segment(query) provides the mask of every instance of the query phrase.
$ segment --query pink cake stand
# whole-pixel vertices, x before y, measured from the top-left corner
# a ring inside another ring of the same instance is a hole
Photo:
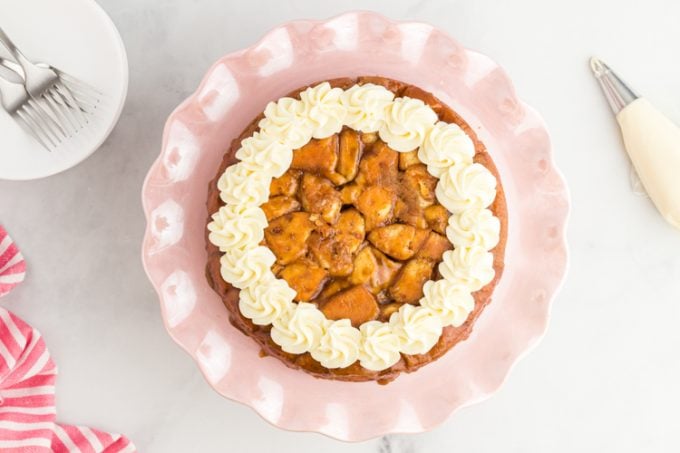
[[[225,56],[210,69],[197,90],[170,115],[166,125],[161,153],[148,173],[141,195],[148,223],[142,249],[145,269],[159,296],[165,325],[172,338],[196,361],[206,379],[219,394],[252,407],[268,422],[283,429],[318,432],[346,441],[359,441],[389,433],[422,432],[440,424],[458,408],[486,399],[500,387],[513,364],[539,341],[546,329],[551,303],[567,269],[567,254],[564,233],[569,207],[568,189],[553,162],[549,137],[540,115],[517,98],[512,83],[503,69],[486,56],[467,50],[443,32],[425,23],[392,21],[372,12],[352,12],[323,21],[299,20],[276,27],[253,46]],[[380,75],[408,82],[430,91],[462,115],[472,125],[497,164],[508,199],[509,227],[505,272],[490,304],[478,321],[470,338],[452,349],[444,357],[412,374],[404,375],[388,385],[321,380],[288,368],[274,358],[260,358],[255,342],[232,327],[221,301],[208,285],[204,273],[207,258],[204,245],[207,187],[232,139],[271,101],[305,84],[338,76]]]

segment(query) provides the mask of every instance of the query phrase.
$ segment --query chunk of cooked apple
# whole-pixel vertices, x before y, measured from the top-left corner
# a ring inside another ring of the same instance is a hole
[[[294,198],[287,196],[275,196],[277,197],[272,197],[260,207],[263,210],[268,221],[270,221],[288,213],[300,210],[300,203]]]
[[[309,301],[315,298],[321,291],[328,277],[328,273],[323,268],[308,260],[302,259],[287,265],[280,272],[278,276],[286,281],[291,288],[297,292],[294,300],[299,301]]]
[[[430,231],[425,241],[416,255],[419,258],[429,259],[430,260],[437,263],[442,259],[443,253],[454,248],[446,237],[433,231]]]
[[[345,129],[340,133],[339,144],[339,154],[336,172],[343,176],[346,181],[351,181],[356,177],[363,149],[363,145],[358,132],[351,129]]]
[[[365,133],[361,133],[360,140],[361,138],[362,143],[366,144],[367,145],[375,143],[378,139],[378,135],[377,132],[363,132]]]
[[[347,244],[337,240],[337,236],[324,237],[317,232],[313,232],[310,237],[308,245],[311,253],[319,265],[328,271],[331,277],[343,277],[351,274],[353,267],[353,256]]]
[[[325,178],[309,173],[304,173],[302,177],[300,192],[300,200],[305,211],[318,214],[329,224],[335,224],[339,216],[342,205],[340,194],[335,188],[332,182]]]
[[[374,296],[363,286],[358,285],[339,292],[335,294],[322,303],[321,310],[327,318],[332,320],[349,319],[352,325],[357,327],[366,322],[376,319],[379,313],[379,308]]]
[[[291,164],[291,168],[313,173],[324,174],[335,171],[338,158],[338,145],[339,143],[337,135],[333,135],[323,139],[313,139],[300,148],[293,151],[293,159]]]
[[[423,297],[423,286],[425,282],[431,278],[432,272],[434,267],[434,263],[426,259],[416,258],[407,262],[401,269],[393,284],[389,289],[389,293],[396,302],[415,304]]]
[[[344,279],[333,279],[325,285],[323,289],[318,296],[319,300],[324,300],[329,298],[335,294],[353,285],[348,280]]]
[[[343,186],[340,191],[342,203],[346,205],[351,204],[355,204],[363,190],[363,187],[357,184],[353,183],[348,184]]]
[[[424,209],[424,216],[430,228],[436,232],[443,235],[444,234],[448,224],[448,220],[450,216],[449,212],[441,204],[435,204]]]
[[[353,270],[348,279],[352,284],[362,284],[368,287],[373,294],[377,294],[381,291],[388,287],[391,282],[400,268],[401,264],[391,260],[382,253],[370,246],[366,246],[355,256]]]
[[[422,163],[417,156],[418,150],[414,150],[412,151],[399,153],[399,169],[403,171],[409,167],[413,165],[417,165]]]
[[[285,196],[294,197],[298,189],[300,177],[302,173],[300,170],[290,169],[288,171],[278,178],[273,178],[270,187],[270,197]]]
[[[311,222],[309,213],[301,212],[294,212],[286,214],[271,221],[265,230],[265,241],[277,258],[277,262],[284,265],[292,262],[304,255],[307,251],[307,241],[309,237],[314,229],[314,224]]]
[[[402,193],[397,199],[395,203],[395,216],[399,221],[417,228],[423,229],[428,228],[428,224],[425,218],[423,209],[420,206],[416,194],[410,194],[406,195]]]
[[[403,304],[397,303],[391,303],[385,304],[380,306],[380,320],[387,322],[392,314],[398,311]]]
[[[428,230],[418,229],[410,225],[398,224],[394,224],[379,228],[370,232],[367,239],[378,249],[394,259],[403,260],[409,259],[415,255],[423,244],[428,235]]]
[[[338,154],[339,140],[337,135],[332,136],[324,139],[313,139],[307,144],[293,152],[293,159],[291,164],[291,168],[301,170],[305,172],[317,174],[321,175],[330,180],[337,185],[345,183],[346,179],[341,175],[335,171],[338,161]]]
[[[387,224],[392,220],[394,213],[394,205],[396,198],[395,194],[387,188],[380,186],[370,186],[363,191],[357,199],[356,206],[365,219],[366,230],[370,231],[376,228]]]
[[[335,226],[336,234],[336,240],[346,245],[348,249],[351,253],[355,253],[364,241],[366,232],[364,217],[355,209],[347,209],[341,213]]]
[[[355,180],[358,184],[366,186],[373,185],[381,185],[385,186],[395,184],[398,174],[398,152],[389,148],[383,141],[378,141],[371,146],[370,151],[366,152],[360,162],[358,175]]]
[[[434,204],[436,199],[435,194],[435,190],[438,180],[428,172],[425,164],[418,164],[407,167],[401,175],[401,193],[405,194],[407,193],[416,195],[417,202],[421,208],[425,208]]]

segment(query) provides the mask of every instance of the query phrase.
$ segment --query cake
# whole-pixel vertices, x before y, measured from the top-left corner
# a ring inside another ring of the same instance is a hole
[[[373,380],[383,384],[434,361],[469,336],[474,324],[489,302],[503,270],[508,217],[502,185],[495,164],[466,121],[431,94],[415,86],[382,77],[332,79],[307,86],[270,103],[232,143],[208,188],[206,239],[208,257],[206,279],[225,304],[231,324],[258,343],[263,354],[319,378],[357,382]]]

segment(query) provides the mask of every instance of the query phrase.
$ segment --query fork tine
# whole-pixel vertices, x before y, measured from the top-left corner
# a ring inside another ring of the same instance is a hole
[[[80,85],[75,85],[65,80],[61,80],[62,84],[75,96],[79,96],[88,100],[94,103],[99,102],[104,97],[99,92],[92,90]]]
[[[53,115],[58,120],[57,123],[62,125],[68,128],[69,132],[66,136],[71,136],[78,131],[79,125],[75,122],[71,116],[64,112],[70,110],[67,108],[63,108],[49,93],[45,93],[42,97],[44,100],[50,111]]]
[[[54,134],[58,137],[68,137],[71,133],[64,128],[65,124],[59,117],[58,113],[53,110],[49,104],[43,99],[31,99],[27,102],[35,111],[37,116],[39,116]]]
[[[94,87],[64,72],[58,71],[58,75],[60,76],[61,80],[70,85],[78,91],[85,92],[89,92],[92,96],[97,98],[101,98],[105,97],[103,93]]]
[[[74,113],[74,110],[80,110],[78,106],[74,106],[73,103],[69,104],[66,99],[58,93],[52,88],[42,95],[47,99],[53,101],[57,109],[61,112],[64,117],[68,118],[69,123],[73,125],[75,133],[81,130],[84,125],[80,117]]]
[[[93,114],[100,106],[100,102],[98,99],[92,98],[86,95],[83,95],[77,92],[71,91],[73,97],[81,110],[85,113],[89,114]],[[60,90],[57,86],[58,92]]]
[[[45,147],[48,151],[52,151],[56,146],[55,142],[51,138],[48,133],[47,135],[43,128],[37,124],[33,118],[27,113],[25,108],[20,108],[16,113],[17,117],[21,119],[24,125],[26,125],[28,130],[33,137]]]
[[[42,135],[48,139],[52,145],[56,147],[58,144],[58,140],[49,128],[45,127],[43,120],[36,113],[27,103],[22,108],[22,109],[27,118],[31,120],[35,128],[42,133]]]
[[[93,114],[95,111],[104,107],[103,103],[97,99],[86,97],[76,92],[72,92],[73,96],[83,111],[87,113]]]
[[[39,100],[31,99],[27,101],[27,110],[32,113],[34,118],[40,121],[42,126],[47,130],[51,132],[53,137],[59,142],[68,135],[61,125],[49,113]]]
[[[32,100],[27,103],[33,109],[28,111],[33,113],[35,118],[41,121],[42,127],[52,133],[53,136],[59,145],[68,135],[64,130],[61,124],[58,123],[43,106],[39,101]]]
[[[15,113],[15,117],[17,121],[22,127],[32,137],[42,145],[46,150],[51,152],[53,150],[53,146],[48,145],[48,140],[45,140],[38,131],[38,128],[32,121],[23,111],[20,110]]]
[[[81,108],[68,89],[59,89],[60,85],[58,83],[48,90],[48,93],[56,100],[61,99],[61,103],[66,106],[66,110],[75,118],[80,128],[89,123]]]

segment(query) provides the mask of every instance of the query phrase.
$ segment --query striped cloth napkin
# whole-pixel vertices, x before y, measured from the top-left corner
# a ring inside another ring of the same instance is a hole
[[[86,427],[56,423],[55,388],[57,369],[39,332],[7,310],[0,308],[0,451],[6,451],[27,453],[58,452],[103,453],[135,452],[136,448],[129,440],[118,434],[111,434]],[[1,279],[5,275],[24,274],[25,266],[22,257],[4,229],[0,225],[0,269],[14,269],[8,274],[0,274],[0,296],[7,292],[24,278]]]
[[[0,225],[0,297],[12,290],[15,286],[23,281],[25,276],[25,262],[22,255],[2,225]]]

